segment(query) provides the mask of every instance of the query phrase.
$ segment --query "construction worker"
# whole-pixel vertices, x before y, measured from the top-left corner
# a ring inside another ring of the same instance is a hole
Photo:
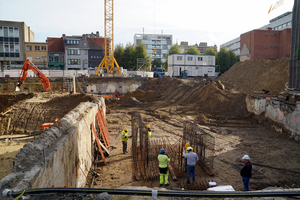
[[[187,152],[188,152],[186,155],[184,151],[183,153],[183,157],[187,158],[187,184],[190,185],[190,175],[192,172],[192,178],[195,183],[195,166],[197,162],[199,159],[197,154],[193,152],[192,153],[192,149],[191,147],[187,147]]]
[[[148,138],[152,137],[151,136],[151,132],[150,125],[147,126],[148,132]]]
[[[251,178],[251,177],[253,174],[252,169],[252,165],[250,161],[250,157],[248,155],[244,155],[242,159],[243,159],[245,163],[244,167],[240,170],[240,174],[242,177],[242,179],[244,187],[244,191],[249,191],[249,182]]]
[[[127,150],[127,141],[129,137],[127,131],[128,133],[128,129],[126,128],[125,127],[122,133],[121,132],[121,136],[123,147],[123,152],[124,154],[128,153]]]
[[[188,143],[186,143],[184,147],[184,151],[183,149],[185,155],[186,154],[189,152],[187,152],[187,148],[190,147],[190,144]],[[187,172],[187,158],[185,158],[185,172]],[[193,153],[193,149],[191,146],[191,148]]]
[[[158,155],[159,166],[160,178],[160,186],[164,186],[163,185],[164,182],[166,186],[169,186],[168,178],[169,172],[167,167],[167,163],[171,161],[170,160],[166,154],[165,156],[165,149],[162,148],[160,151],[160,155]],[[165,179],[164,181],[164,177],[165,175]]]

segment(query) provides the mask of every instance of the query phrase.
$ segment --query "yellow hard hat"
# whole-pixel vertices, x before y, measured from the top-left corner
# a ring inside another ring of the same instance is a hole
[[[187,143],[185,144],[185,148],[189,147],[190,145],[191,144]]]
[[[126,128],[124,128],[124,131],[127,132],[129,130]]]
[[[147,125],[147,128],[150,128],[150,125]]]

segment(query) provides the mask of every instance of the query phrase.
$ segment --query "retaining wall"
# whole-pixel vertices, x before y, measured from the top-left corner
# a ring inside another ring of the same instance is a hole
[[[264,117],[274,122],[273,127],[277,131],[281,133],[284,129],[291,133],[291,134],[296,140],[300,140],[300,101],[297,101],[296,104],[281,100],[277,99],[271,99],[267,97],[252,97],[248,96],[246,100],[247,106],[248,111],[257,115],[264,113]]]
[[[104,111],[105,114],[105,106],[104,99],[101,97],[101,101],[97,104],[89,102],[82,103],[67,114],[48,130],[44,132],[42,136],[24,146],[14,160],[14,165],[12,173],[3,178],[0,182],[0,190],[8,188],[12,189],[14,191],[22,191],[29,188],[53,187],[83,187],[85,183],[87,175],[93,162],[93,135],[90,128],[90,124],[95,121],[95,117],[98,110],[99,106],[103,105]]]

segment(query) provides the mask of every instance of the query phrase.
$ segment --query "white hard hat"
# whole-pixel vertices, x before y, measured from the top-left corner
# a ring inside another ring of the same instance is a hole
[[[242,159],[246,160],[250,160],[250,157],[248,155],[244,155]]]
[[[189,151],[193,149],[191,147],[187,147],[187,151]]]

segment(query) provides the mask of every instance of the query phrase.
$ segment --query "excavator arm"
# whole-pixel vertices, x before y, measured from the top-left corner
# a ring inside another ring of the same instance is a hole
[[[16,91],[20,91],[20,87],[24,82],[26,79],[29,68],[30,69],[38,76],[43,84],[45,92],[46,91],[51,91],[50,83],[47,77],[32,63],[31,63],[29,59],[27,59],[24,64],[21,72],[19,80],[16,87]]]

